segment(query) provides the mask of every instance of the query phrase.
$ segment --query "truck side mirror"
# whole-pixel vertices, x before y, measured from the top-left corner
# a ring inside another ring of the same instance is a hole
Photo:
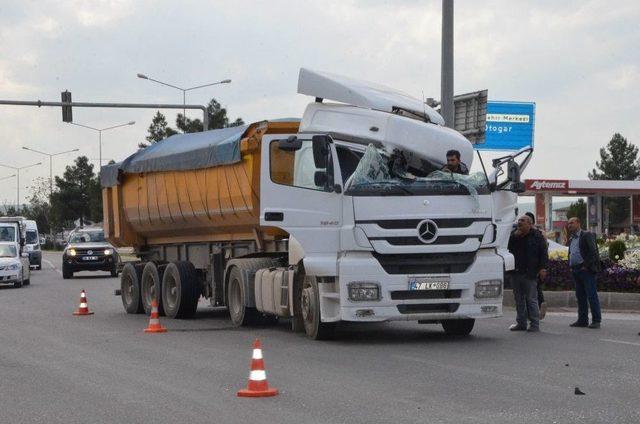
[[[278,143],[278,148],[283,151],[288,151],[293,152],[299,150],[302,146],[302,141],[296,138],[298,137],[294,136],[291,136],[286,139],[279,140]]]
[[[331,137],[324,135],[316,135],[312,137],[312,145],[314,161],[316,168],[322,169],[327,167],[329,155],[329,145],[331,142]]]
[[[521,193],[525,191],[525,186],[523,182],[521,182],[521,177],[520,168],[518,164],[515,160],[511,159],[508,163],[507,168],[507,173],[508,179],[511,183],[510,188],[511,191],[517,193]]]

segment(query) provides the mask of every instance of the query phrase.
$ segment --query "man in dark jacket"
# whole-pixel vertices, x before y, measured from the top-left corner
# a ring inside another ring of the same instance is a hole
[[[537,278],[544,279],[548,260],[548,250],[546,241],[541,232],[537,231],[533,228],[533,223],[528,216],[524,215],[517,220],[517,228],[511,234],[508,245],[508,250],[514,255],[515,263],[515,269],[512,274],[512,285],[516,306],[517,314],[516,323],[510,327],[510,331],[522,331],[539,332],[539,310],[537,298]],[[527,329],[527,319],[530,323]]]
[[[578,320],[570,325],[573,327],[587,327],[595,329],[600,328],[601,320],[601,313],[597,287],[596,275],[601,269],[599,254],[594,234],[581,229],[581,222],[579,218],[573,217],[568,222],[568,228],[570,235],[569,244],[569,263],[576,286],[576,295],[578,306]],[[592,320],[591,325],[589,323],[588,309],[591,308]]]
[[[459,174],[468,175],[469,171],[467,167],[460,159],[460,152],[457,150],[449,150],[446,154],[447,163],[442,169],[442,171],[447,171]]]
[[[544,298],[544,294],[542,288],[543,283],[539,277],[537,280],[537,297],[540,315],[540,320],[543,320],[545,318],[547,310],[547,306]],[[527,215],[535,225],[535,215],[531,212],[526,212],[525,215]],[[540,231],[544,238],[544,234],[534,226],[532,230]],[[547,243],[547,249],[548,247],[548,240]]]

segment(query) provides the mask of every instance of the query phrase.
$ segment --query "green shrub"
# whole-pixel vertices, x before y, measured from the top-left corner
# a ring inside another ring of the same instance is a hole
[[[615,240],[610,243],[608,252],[609,254],[609,259],[614,260],[612,261],[617,261],[624,258],[624,254],[626,250],[626,244],[621,240]]]

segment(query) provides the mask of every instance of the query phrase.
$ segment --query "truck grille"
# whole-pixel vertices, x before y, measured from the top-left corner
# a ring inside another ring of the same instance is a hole
[[[385,241],[390,244],[396,246],[419,245],[425,245],[418,237],[373,237],[368,240],[376,241],[374,240],[381,240]],[[450,245],[461,244],[465,242],[469,237],[467,236],[440,236],[433,242],[428,244],[433,245]],[[481,239],[481,237],[471,237],[476,238]]]
[[[460,305],[456,303],[440,303],[438,304],[422,304],[400,305],[397,306],[398,311],[402,314],[427,313],[452,313],[457,311]]]
[[[459,299],[463,290],[457,289],[455,290],[412,290],[394,291],[390,292],[392,300],[421,300],[444,299]]]
[[[441,274],[462,273],[466,271],[475,260],[476,252],[437,253],[421,254],[382,254],[375,252],[371,253],[380,264],[387,274]]]
[[[356,224],[375,224],[384,229],[411,229],[416,228],[423,219],[405,219],[403,220],[366,220],[356,221]],[[433,220],[439,228],[467,228],[475,222],[485,221],[490,222],[492,218],[447,218],[437,219],[433,219]]]

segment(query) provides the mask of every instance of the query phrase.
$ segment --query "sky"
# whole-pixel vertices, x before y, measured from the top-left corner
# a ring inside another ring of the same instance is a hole
[[[440,98],[440,56],[441,0],[244,1],[58,0],[1,0],[0,5],[0,100],[60,100],[60,91],[71,90],[74,101],[101,102],[182,103],[181,91],[135,77],[137,73],[181,87],[192,87],[229,78],[233,83],[189,91],[186,103],[205,104],[214,96],[229,112],[231,118],[241,117],[247,122],[280,117],[300,117],[311,98],[296,93],[298,69],[306,67],[379,83],[422,97]],[[640,143],[640,24],[640,3],[636,0],[598,1],[572,0],[455,0],[455,94],[488,89],[490,99],[536,102],[535,153],[525,178],[583,179],[593,167],[603,145],[618,131],[634,144]],[[60,175],[79,153],[98,163],[98,133],[62,122],[60,108],[0,106],[0,164],[23,166],[42,161],[42,165],[20,171],[21,202],[28,198],[33,180],[49,175],[49,158],[21,148],[25,146],[52,153],[78,148],[79,152],[53,158],[53,174]],[[145,136],[155,110],[74,108],[73,121],[100,129],[135,120],[136,124],[103,132],[103,158],[119,161],[134,153]],[[16,203],[16,178],[1,179],[16,172],[0,166],[0,204]],[[172,124],[178,111],[165,111]],[[201,117],[195,110],[187,116]]]

